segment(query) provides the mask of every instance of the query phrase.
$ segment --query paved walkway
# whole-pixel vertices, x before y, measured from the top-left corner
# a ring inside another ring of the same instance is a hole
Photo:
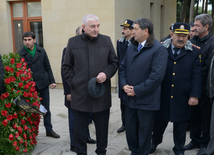
[[[62,89],[53,89],[55,90],[50,90],[51,102],[52,123],[54,128],[53,128],[56,133],[60,134],[61,137],[58,139],[51,138],[45,136],[45,131],[42,119],[39,128],[39,134],[37,138],[37,145],[33,151],[32,150],[32,155],[74,155],[76,154],[70,151],[70,145],[68,123],[68,114],[67,109],[64,105],[64,98]],[[120,104],[117,93],[112,93],[112,107],[110,112],[109,131],[108,140],[107,155],[130,155],[130,152],[127,146],[126,138],[124,133],[118,134],[117,129],[121,126],[120,111]],[[172,149],[173,145],[172,132],[172,125],[170,122],[164,134],[163,143],[158,146],[156,152],[152,155],[174,155]],[[95,155],[95,149],[96,145],[92,144],[88,144],[87,147],[88,151],[88,155]],[[90,133],[92,138],[96,140],[95,134],[95,130],[93,122],[89,127]],[[193,150],[191,151],[186,151],[184,155],[196,155],[198,150]],[[189,137],[189,133],[187,133],[187,137],[186,144],[190,141]]]

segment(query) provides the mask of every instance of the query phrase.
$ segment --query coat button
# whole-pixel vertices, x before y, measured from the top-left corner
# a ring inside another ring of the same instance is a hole
[[[173,96],[170,97],[173,98]]]
[[[175,73],[172,74],[175,75]]]
[[[174,84],[172,84],[172,87],[174,87]]]
[[[176,62],[173,63],[176,64]]]

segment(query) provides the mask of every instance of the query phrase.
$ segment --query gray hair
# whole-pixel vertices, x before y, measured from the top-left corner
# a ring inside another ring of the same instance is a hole
[[[152,34],[154,29],[153,24],[149,19],[145,18],[140,18],[136,20],[135,19],[134,24],[138,24],[141,29],[143,30],[147,28],[150,35],[151,34]]]
[[[99,21],[99,19],[96,15],[92,14],[88,14],[84,16],[82,20],[82,24],[85,25],[87,25],[88,21],[91,20]]]
[[[82,27],[83,26],[79,26],[76,30],[76,35],[80,35],[80,32],[79,32]]]
[[[207,14],[199,14],[201,15],[197,15],[195,18],[195,21],[200,20],[201,24],[204,26],[209,25],[209,27],[208,29],[209,31],[212,26],[212,23],[213,21],[211,16]]]

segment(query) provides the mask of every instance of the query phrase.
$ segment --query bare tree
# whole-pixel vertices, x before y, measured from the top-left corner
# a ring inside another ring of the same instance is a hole
[[[195,15],[198,15],[198,12],[199,0],[197,0],[196,8]]]
[[[205,7],[205,13],[207,13],[208,7],[208,0],[206,0]]]
[[[205,0],[203,0],[202,5],[202,13],[204,13],[204,8]]]

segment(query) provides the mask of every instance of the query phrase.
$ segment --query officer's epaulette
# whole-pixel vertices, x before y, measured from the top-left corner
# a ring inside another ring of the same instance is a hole
[[[200,47],[194,44],[192,44],[192,47],[194,47],[198,49],[200,49]]]

